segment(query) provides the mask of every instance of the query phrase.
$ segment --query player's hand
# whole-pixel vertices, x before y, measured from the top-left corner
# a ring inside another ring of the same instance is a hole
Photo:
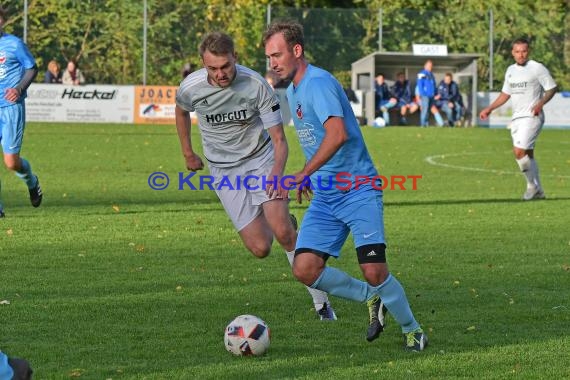
[[[19,90],[15,88],[7,88],[5,91],[5,93],[4,98],[9,101],[13,103],[17,102],[21,95]]]
[[[193,154],[187,157],[185,157],[187,169],[194,172],[194,171],[201,170],[205,167],[204,166],[202,159],[197,154],[193,153]]]
[[[538,104],[536,104],[533,108],[533,115],[535,116],[539,116],[542,110],[543,106],[544,105]]]
[[[480,113],[479,117],[480,117],[481,120],[486,120],[489,116],[491,112],[492,111],[488,108],[484,108]]]
[[[270,199],[276,198],[281,199],[287,199],[289,195],[289,191],[288,191],[287,187],[283,187],[281,182],[283,178],[281,174],[276,173],[278,172],[272,171],[267,178],[266,193]]]
[[[299,188],[297,188],[296,199],[297,203],[302,204],[303,199],[304,199],[308,202],[310,202],[312,198],[313,194],[313,192],[310,186],[303,186]]]
[[[302,171],[294,174],[294,180],[293,180],[295,184],[297,189],[296,196],[297,203],[301,204],[303,199],[303,198],[309,202],[312,198],[313,192],[311,188],[310,178]]]

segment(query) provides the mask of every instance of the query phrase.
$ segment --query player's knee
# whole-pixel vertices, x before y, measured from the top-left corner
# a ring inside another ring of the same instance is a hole
[[[377,286],[385,282],[389,274],[388,268],[386,264],[382,264],[378,263],[379,264],[369,264],[361,265],[361,268],[363,275],[367,282],[373,286]]]
[[[311,268],[303,265],[296,260],[293,265],[292,270],[293,275],[297,280],[306,285],[309,286],[315,282],[318,277]]]
[[[531,163],[530,158],[529,156],[525,154],[519,155],[515,154],[516,160],[517,163],[522,173],[529,171],[531,167]]]
[[[19,157],[16,157],[16,158],[8,156],[7,158],[5,155],[4,160],[4,162],[7,169],[14,171],[15,171],[19,170],[21,166]]]
[[[246,245],[248,249],[252,254],[258,258],[264,258],[268,256],[271,250],[271,245],[266,244],[263,242],[259,243],[255,243]]]
[[[296,239],[296,232],[291,225],[284,225],[274,232],[275,239],[278,241],[281,246],[286,247],[294,246]]]
[[[357,252],[358,261],[365,278],[370,284],[376,286],[384,282],[388,275],[388,268],[386,262],[386,257],[385,253],[386,245],[382,243],[375,244],[371,244],[358,247]]]

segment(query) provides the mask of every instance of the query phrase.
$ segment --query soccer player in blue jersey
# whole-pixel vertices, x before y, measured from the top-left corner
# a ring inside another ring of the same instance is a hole
[[[33,173],[29,162],[20,156],[20,152],[22,143],[25,124],[25,106],[26,90],[32,82],[38,71],[35,61],[28,48],[20,39],[13,35],[4,32],[3,27],[6,20],[6,12],[0,8],[0,140],[3,152],[4,162],[7,168],[14,171],[26,184],[29,190],[30,200],[34,207],[38,207],[42,200],[42,193],[37,176]],[[3,205],[0,201],[0,218],[4,216]]]
[[[299,140],[307,160],[303,169],[293,175],[295,184],[305,183],[308,176],[315,187],[313,198],[302,222],[296,246],[293,273],[296,278],[306,285],[346,299],[368,303],[370,322],[367,333],[367,340],[371,341],[377,338],[384,327],[384,306],[400,325],[404,334],[404,346],[407,350],[422,351],[427,344],[427,337],[413,315],[401,284],[388,270],[385,253],[382,191],[375,188],[370,182],[348,188],[338,175],[354,180],[356,176],[375,177],[377,173],[364,142],[359,125],[341,85],[329,72],[309,64],[304,57],[304,38],[302,25],[294,21],[276,21],[269,26],[262,38],[271,69],[282,79],[291,80],[287,94]],[[340,251],[350,232],[353,234],[358,260],[366,282],[359,280],[336,268],[324,265],[329,257],[339,258]],[[304,196],[308,198],[310,194],[297,189],[298,202]],[[331,186],[325,186],[326,178]]]

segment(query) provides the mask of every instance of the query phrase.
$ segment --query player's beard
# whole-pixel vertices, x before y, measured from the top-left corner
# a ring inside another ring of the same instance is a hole
[[[295,68],[290,71],[292,72],[290,72],[281,79],[287,81],[289,82],[294,80],[293,79],[295,76],[297,72],[297,69]]]

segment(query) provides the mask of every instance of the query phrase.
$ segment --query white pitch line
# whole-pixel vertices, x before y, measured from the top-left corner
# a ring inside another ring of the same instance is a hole
[[[426,157],[425,161],[431,165],[460,170],[467,171],[485,172],[499,174],[508,174],[519,175],[522,173],[515,171],[508,171],[492,169],[487,169],[474,167],[470,167],[458,165],[447,164],[435,161],[438,159],[444,159],[448,157],[457,157],[471,155],[486,155],[490,153],[472,152],[467,153],[460,153],[446,154],[434,155]],[[542,177],[567,178],[570,178],[570,175],[565,175],[543,174],[543,172],[539,174]]]

